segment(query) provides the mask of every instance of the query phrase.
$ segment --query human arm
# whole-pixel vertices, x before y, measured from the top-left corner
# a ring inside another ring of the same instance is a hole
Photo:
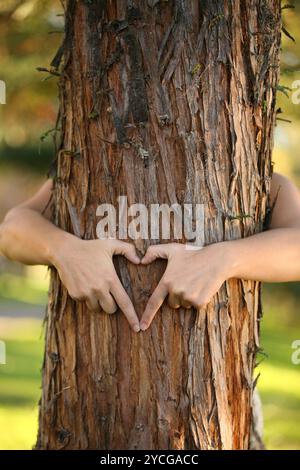
[[[63,283],[73,299],[86,302],[90,310],[95,311],[102,309],[108,313],[116,311],[118,305],[126,316],[132,328],[138,331],[139,322],[131,301],[124,289],[116,273],[113,262],[113,256],[117,254],[123,255],[133,263],[138,264],[139,260],[133,245],[116,240],[82,240],[71,234],[64,231],[50,222],[51,210],[49,203],[52,192],[52,183],[49,179],[32,198],[9,211],[0,227],[0,253],[10,259],[26,264],[42,264],[52,266],[56,268]]]
[[[275,202],[270,230],[242,239],[216,243],[195,251],[187,250],[184,245],[174,243],[163,245],[154,245],[149,248],[141,263],[146,264],[153,262],[157,258],[164,258],[168,260],[167,268],[160,282],[150,298],[140,323],[142,330],[147,329],[163,301],[167,296],[169,305],[173,308],[193,306],[199,308],[209,302],[214,294],[219,290],[224,281],[230,278],[237,278],[273,282],[283,282],[300,280],[300,194],[294,184],[286,178],[275,173],[272,179],[271,203]]]

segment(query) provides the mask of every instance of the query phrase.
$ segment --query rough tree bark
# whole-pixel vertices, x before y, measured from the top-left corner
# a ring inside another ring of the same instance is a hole
[[[54,220],[57,225],[85,239],[96,239],[96,206],[104,201],[116,204],[119,195],[128,195],[128,204],[136,203],[201,203],[205,204],[205,244],[248,236],[262,230],[266,218],[270,185],[276,88],[278,80],[281,23],[280,0],[178,0],[170,1],[148,0],[68,1],[66,8],[66,31],[64,43],[52,65],[60,70],[60,122],[62,138],[58,154],[54,193]],[[42,394],[37,449],[249,449],[255,354],[259,346],[258,326],[261,315],[259,282],[233,280],[226,282],[208,306],[198,311],[172,311],[166,304],[161,308],[149,330],[138,334],[132,333],[123,314],[90,314],[84,304],[73,302],[53,270],[49,298]],[[116,259],[120,276],[140,315],[165,266],[162,261],[145,268],[132,266],[123,259]],[[145,251],[145,242],[136,244],[139,250]],[[63,64],[58,66],[63,53]]]

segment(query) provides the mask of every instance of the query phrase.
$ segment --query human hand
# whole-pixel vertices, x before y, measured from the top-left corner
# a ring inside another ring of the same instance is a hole
[[[186,308],[194,307],[199,308],[207,304],[219,289],[225,280],[230,277],[230,257],[224,243],[218,243],[195,250],[193,249],[189,250],[185,245],[178,243],[151,245],[141,261],[144,265],[152,263],[156,258],[163,258],[168,260],[167,267],[159,283],[150,298],[140,321],[140,326],[141,330],[146,330],[150,325],[155,315],[163,303],[168,295],[168,303],[171,308],[176,309],[181,307]]]
[[[138,318],[132,303],[121,282],[115,270],[113,259],[113,255],[123,255],[130,261],[135,264],[139,264],[140,260],[136,253],[134,245],[122,241],[110,239],[106,240],[82,240],[71,235],[67,237],[67,241],[57,251],[56,258],[54,264],[64,285],[73,299],[79,301],[85,301],[90,311],[99,312],[102,308],[106,313],[113,314],[117,309],[117,304],[125,315],[132,329],[136,332],[140,330]]]

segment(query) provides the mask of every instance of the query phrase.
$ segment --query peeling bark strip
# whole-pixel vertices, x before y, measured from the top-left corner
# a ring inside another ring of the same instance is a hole
[[[64,44],[64,62],[60,81],[62,142],[58,154],[54,195],[55,203],[54,221],[59,226],[85,239],[96,238],[96,206],[103,202],[116,203],[118,196],[126,194],[130,203],[205,203],[205,244],[248,236],[262,230],[270,184],[276,85],[278,81],[281,19],[279,0],[249,0],[99,1],[88,0],[67,3],[67,32]],[[173,311],[165,304],[146,333],[132,334],[123,315],[92,315],[83,304],[72,301],[53,270],[49,299],[38,449],[247,449],[249,445],[255,352],[259,348],[258,326],[261,315],[259,283],[231,280],[225,284],[207,307],[198,311]],[[134,267],[121,258],[117,263],[121,278],[140,315],[165,266],[161,261],[147,267]],[[146,247],[142,242],[136,246],[143,251]]]

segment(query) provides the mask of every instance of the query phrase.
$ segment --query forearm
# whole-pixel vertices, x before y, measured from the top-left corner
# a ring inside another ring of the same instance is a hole
[[[38,212],[27,208],[18,208],[9,213],[0,227],[0,253],[10,259],[26,264],[38,264],[53,265],[57,255],[63,244],[68,242],[74,236],[58,228],[44,217]]]
[[[227,254],[229,277],[234,277],[244,279],[257,280],[265,282],[287,282],[300,280],[300,228],[279,228],[264,232],[239,240],[224,242],[224,248]]]

